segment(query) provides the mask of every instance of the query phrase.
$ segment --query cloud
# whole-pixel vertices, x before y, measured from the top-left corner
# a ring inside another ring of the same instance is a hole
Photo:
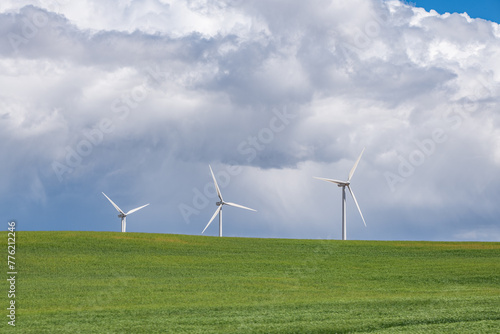
[[[325,200],[340,195],[313,180],[312,176],[344,178],[362,147],[368,147],[356,175],[356,193],[372,233],[353,227],[353,234],[363,238],[404,238],[405,228],[424,238],[448,238],[442,231],[450,228],[458,239],[474,211],[485,221],[484,227],[497,231],[498,169],[500,162],[500,122],[498,114],[500,71],[498,61],[500,46],[499,24],[458,14],[439,15],[396,1],[315,1],[310,2],[292,1],[160,1],[86,2],[50,1],[3,2],[0,8],[0,33],[7,42],[0,45],[1,149],[10,159],[0,167],[3,198],[15,192],[19,198],[53,212],[71,192],[77,199],[113,189],[147,201],[148,195],[164,199],[142,214],[151,222],[143,230],[170,232],[162,219],[166,207],[172,213],[169,221],[178,233],[200,233],[194,226],[203,225],[213,207],[194,208],[194,193],[209,181],[206,164],[212,163],[222,170],[233,163],[246,170],[232,177],[228,189],[250,206],[256,197],[264,209],[262,216],[243,216],[241,224],[230,233],[260,236],[319,237],[340,216],[338,203]],[[197,211],[186,220],[179,208],[184,204]],[[59,224],[44,218],[38,226],[57,229]],[[439,218],[440,228],[425,222]],[[61,207],[60,216],[65,217],[69,209]],[[356,219],[355,206],[348,216]],[[255,230],[242,226],[250,221]],[[100,199],[87,205],[101,205]],[[314,229],[308,230],[308,216]],[[395,219],[407,222],[397,226]]]

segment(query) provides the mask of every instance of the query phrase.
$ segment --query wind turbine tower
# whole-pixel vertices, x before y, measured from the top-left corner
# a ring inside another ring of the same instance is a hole
[[[338,187],[342,187],[342,240],[346,240],[346,188],[348,189],[356,205],[366,228],[366,224],[363,216],[355,196],[351,188],[350,182],[359,162],[364,151],[364,147],[357,160],[349,173],[347,181],[342,181],[331,179],[316,177],[314,178],[337,184]]]

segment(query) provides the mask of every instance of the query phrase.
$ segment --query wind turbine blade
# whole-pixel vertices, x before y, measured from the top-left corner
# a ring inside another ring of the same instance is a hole
[[[120,212],[120,213],[125,215],[125,213],[110,199],[107,195],[102,192],[103,195],[108,199],[118,212]]]
[[[131,210],[126,213],[125,215],[128,215],[141,209],[149,205],[149,203],[147,204],[142,206]]]
[[[342,181],[331,179],[316,177],[313,177],[313,178],[329,182],[335,183],[341,185],[346,185],[346,182],[344,181]]]
[[[358,164],[365,149],[364,147],[363,149],[357,160],[354,165],[349,174],[348,181],[350,181],[356,169]]]
[[[211,173],[216,189],[218,196],[220,200],[220,201],[224,202],[219,188],[215,177],[210,165],[209,166]]]
[[[230,206],[236,207],[249,210],[252,211],[257,211],[255,210],[250,208],[237,204],[229,202],[226,202],[224,203]]]
[[[220,205],[217,209],[212,217],[202,232],[203,235],[204,232],[208,227],[211,223],[222,208],[222,205]]]
[[[349,184],[347,187],[352,196],[357,207],[362,219],[365,226],[366,228],[366,224],[363,216],[357,201],[353,192]]]

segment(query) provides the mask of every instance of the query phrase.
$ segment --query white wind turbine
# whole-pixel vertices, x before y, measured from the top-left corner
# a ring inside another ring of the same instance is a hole
[[[342,240],[346,240],[346,195],[345,188],[347,187],[352,196],[360,214],[366,228],[366,224],[363,216],[357,201],[353,192],[350,185],[350,181],[360,160],[362,155],[364,151],[364,147],[360,155],[351,170],[348,177],[347,181],[340,181],[331,179],[315,177],[314,178],[334,183],[338,185],[338,187],[342,187]]]
[[[120,214],[119,213],[118,217],[121,218],[121,232],[126,232],[126,216],[143,208],[149,205],[149,203],[140,207],[133,209],[125,213],[110,199],[107,195],[102,192],[102,193],[111,203]]]
[[[226,205],[236,207],[253,211],[257,211],[256,210],[237,204],[229,202],[225,202],[223,199],[215,177],[210,165],[209,166],[210,170],[214,183],[220,201],[215,203],[218,207],[217,209],[208,223],[202,233],[203,234],[204,232],[215,218],[218,213],[219,215],[219,237],[222,237],[222,209],[223,205]]]

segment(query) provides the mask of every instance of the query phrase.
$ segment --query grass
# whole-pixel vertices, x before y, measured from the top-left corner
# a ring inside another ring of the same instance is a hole
[[[177,235],[99,232],[22,232],[16,232],[16,262],[18,270],[16,286],[16,330],[23,333],[351,333],[394,333],[398,332],[427,333],[500,333],[500,243],[343,241],[228,238]],[[1,330],[9,331],[5,308]],[[7,234],[2,232],[2,248],[6,249]],[[2,291],[8,291],[7,281],[3,281]]]

